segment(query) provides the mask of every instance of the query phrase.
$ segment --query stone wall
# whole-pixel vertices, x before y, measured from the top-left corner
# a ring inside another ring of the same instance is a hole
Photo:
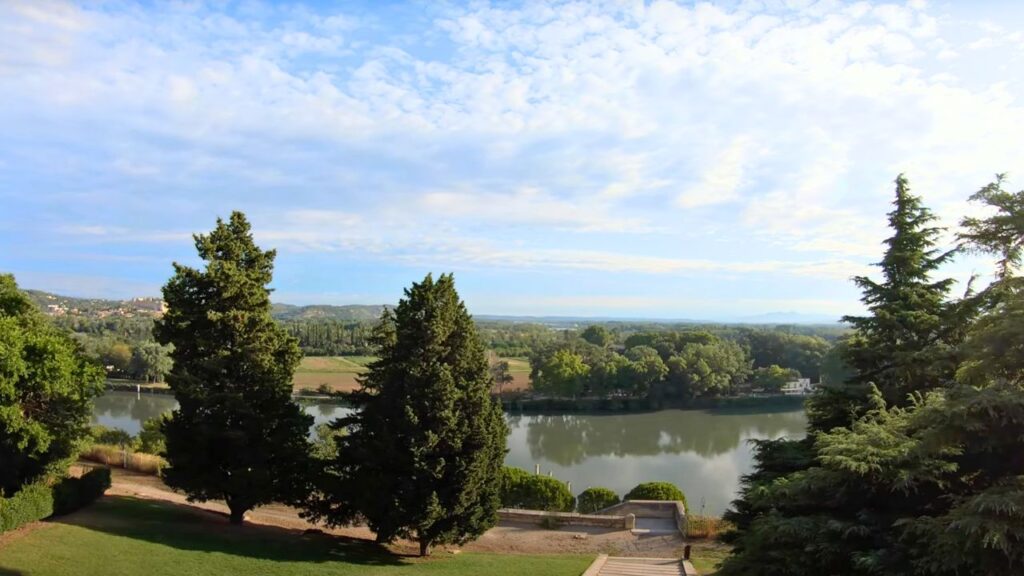
[[[686,509],[681,501],[628,500],[598,511],[601,515],[621,515],[630,514],[636,517],[653,518],[669,518],[674,519],[677,527],[681,534],[685,537],[686,533]]]
[[[549,518],[561,525],[595,526],[621,530],[632,530],[635,526],[635,518],[632,514],[610,515],[592,515],[586,514],[517,509],[499,509],[499,517],[501,521],[528,523],[539,525]]]

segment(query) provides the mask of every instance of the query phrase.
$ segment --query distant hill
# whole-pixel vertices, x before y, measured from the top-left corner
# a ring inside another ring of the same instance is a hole
[[[163,302],[160,298],[136,298],[128,300],[115,300],[69,297],[36,290],[25,290],[31,300],[45,313],[52,316],[81,316],[102,318],[112,316],[160,316],[165,309]]]
[[[275,319],[282,320],[326,320],[349,321],[371,321],[379,319],[381,315],[387,306],[383,305],[314,305],[300,306],[275,303],[272,307],[272,314]]]

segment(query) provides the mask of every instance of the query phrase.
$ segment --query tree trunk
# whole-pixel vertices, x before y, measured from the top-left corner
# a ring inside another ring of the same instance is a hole
[[[422,538],[419,541],[420,555],[421,557],[430,556],[430,542]]]
[[[229,520],[232,525],[243,525],[245,513],[248,509],[229,500],[227,502],[230,512]]]

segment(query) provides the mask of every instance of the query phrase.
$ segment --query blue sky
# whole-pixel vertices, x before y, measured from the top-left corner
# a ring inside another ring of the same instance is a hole
[[[296,303],[394,303],[405,286],[429,272],[454,271],[463,297],[475,313],[728,318],[780,311],[836,316],[861,310],[849,276],[866,272],[879,256],[894,176],[901,171],[951,230],[970,208],[965,198],[1000,172],[1009,172],[1014,189],[1023,186],[1024,3],[1014,2],[481,2],[89,2],[13,1],[0,2],[0,268],[15,273],[21,285],[76,295],[119,297],[157,294],[174,261],[196,262],[190,237],[236,209],[248,213],[261,246],[278,248],[275,300]],[[984,259],[963,260],[947,271],[958,278],[990,271]]]

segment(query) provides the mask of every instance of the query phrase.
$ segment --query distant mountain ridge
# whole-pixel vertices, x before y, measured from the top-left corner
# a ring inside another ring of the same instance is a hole
[[[775,312],[751,316],[713,319],[592,316],[522,315],[475,314],[474,318],[480,321],[546,324],[559,327],[571,327],[597,323],[638,322],[661,324],[732,324],[771,325],[788,324],[823,325],[840,324],[840,317],[792,312]],[[158,315],[164,311],[162,299],[149,297],[121,300],[69,297],[38,290],[26,289],[26,293],[45,313],[55,316],[64,314],[101,317],[111,315]],[[300,305],[272,303],[272,314],[275,319],[293,321],[331,320],[345,322],[377,321],[385,310],[394,306],[381,304],[367,305],[328,305],[324,304]]]
[[[391,307],[384,305],[312,305],[300,306],[288,304],[274,303],[272,307],[272,314],[275,319],[284,320],[325,320],[348,321],[371,321],[379,319],[384,310]]]

